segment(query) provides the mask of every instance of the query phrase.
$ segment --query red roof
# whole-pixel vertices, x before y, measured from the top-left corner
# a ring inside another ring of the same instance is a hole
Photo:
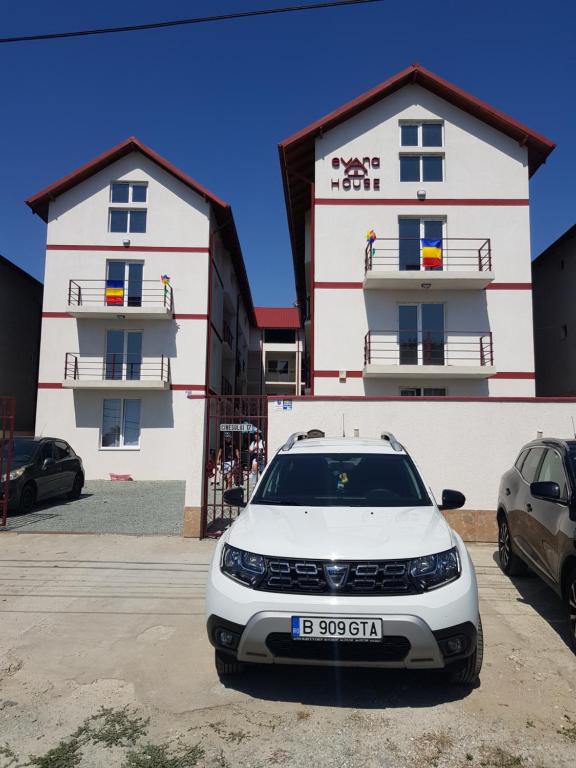
[[[28,206],[46,222],[48,218],[49,206],[51,200],[92,176],[119,159],[135,151],[140,152],[204,198],[208,202],[212,205],[220,234],[225,246],[231,254],[237,276],[250,320],[255,325],[254,309],[249,285],[231,206],[140,141],[135,137],[130,137],[26,200]]]
[[[304,214],[310,207],[310,186],[306,179],[313,181],[316,137],[340,124],[407,85],[417,84],[517,141],[528,148],[529,175],[533,175],[556,146],[553,142],[505,114],[417,64],[414,64],[372,89],[294,134],[279,144],[280,157],[295,269],[298,295],[301,304],[305,297],[304,256]]]
[[[259,328],[280,329],[296,329],[301,327],[299,309],[294,307],[255,307],[256,324]]]

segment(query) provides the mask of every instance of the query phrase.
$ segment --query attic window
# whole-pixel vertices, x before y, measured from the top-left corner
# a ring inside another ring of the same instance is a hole
[[[147,203],[147,184],[140,182],[113,182],[111,185],[110,198],[110,202],[123,204],[130,203]]]
[[[443,147],[443,122],[425,122],[403,123],[400,124],[400,142],[402,147]]]

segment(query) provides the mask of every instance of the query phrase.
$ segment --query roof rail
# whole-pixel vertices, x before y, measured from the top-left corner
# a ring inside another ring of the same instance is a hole
[[[381,433],[381,439],[389,442],[391,447],[394,451],[399,452],[403,450],[403,447],[398,441],[393,433],[385,431]]]
[[[318,429],[311,429],[306,432],[296,432],[291,434],[281,449],[283,451],[289,451],[293,446],[296,442],[304,439],[321,438],[325,438],[325,433]]]

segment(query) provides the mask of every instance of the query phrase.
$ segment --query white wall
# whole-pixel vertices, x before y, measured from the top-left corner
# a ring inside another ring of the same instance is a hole
[[[320,428],[330,436],[341,436],[343,415],[347,435],[352,436],[356,427],[362,437],[378,437],[382,431],[392,431],[414,458],[438,500],[444,487],[462,491],[467,498],[465,509],[495,510],[500,478],[513,464],[521,447],[527,442],[537,437],[537,431],[541,430],[545,436],[570,437],[572,432],[571,417],[576,418],[576,403],[511,402],[429,402],[412,399],[395,402],[294,400],[291,411],[277,411],[274,402],[269,403],[268,445],[270,458],[292,432]]]

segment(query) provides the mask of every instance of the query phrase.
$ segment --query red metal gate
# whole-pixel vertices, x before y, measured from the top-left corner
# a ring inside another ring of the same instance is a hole
[[[13,436],[15,413],[15,398],[11,397],[0,397],[0,526],[6,526],[9,491],[9,478],[12,461],[13,440]]]
[[[204,483],[202,525],[201,537],[219,537],[239,514],[240,509],[230,507],[223,502],[223,494],[226,489],[243,486],[245,499],[249,497],[267,461],[267,399],[260,396],[214,396],[207,399],[207,421],[205,454],[206,460]]]

